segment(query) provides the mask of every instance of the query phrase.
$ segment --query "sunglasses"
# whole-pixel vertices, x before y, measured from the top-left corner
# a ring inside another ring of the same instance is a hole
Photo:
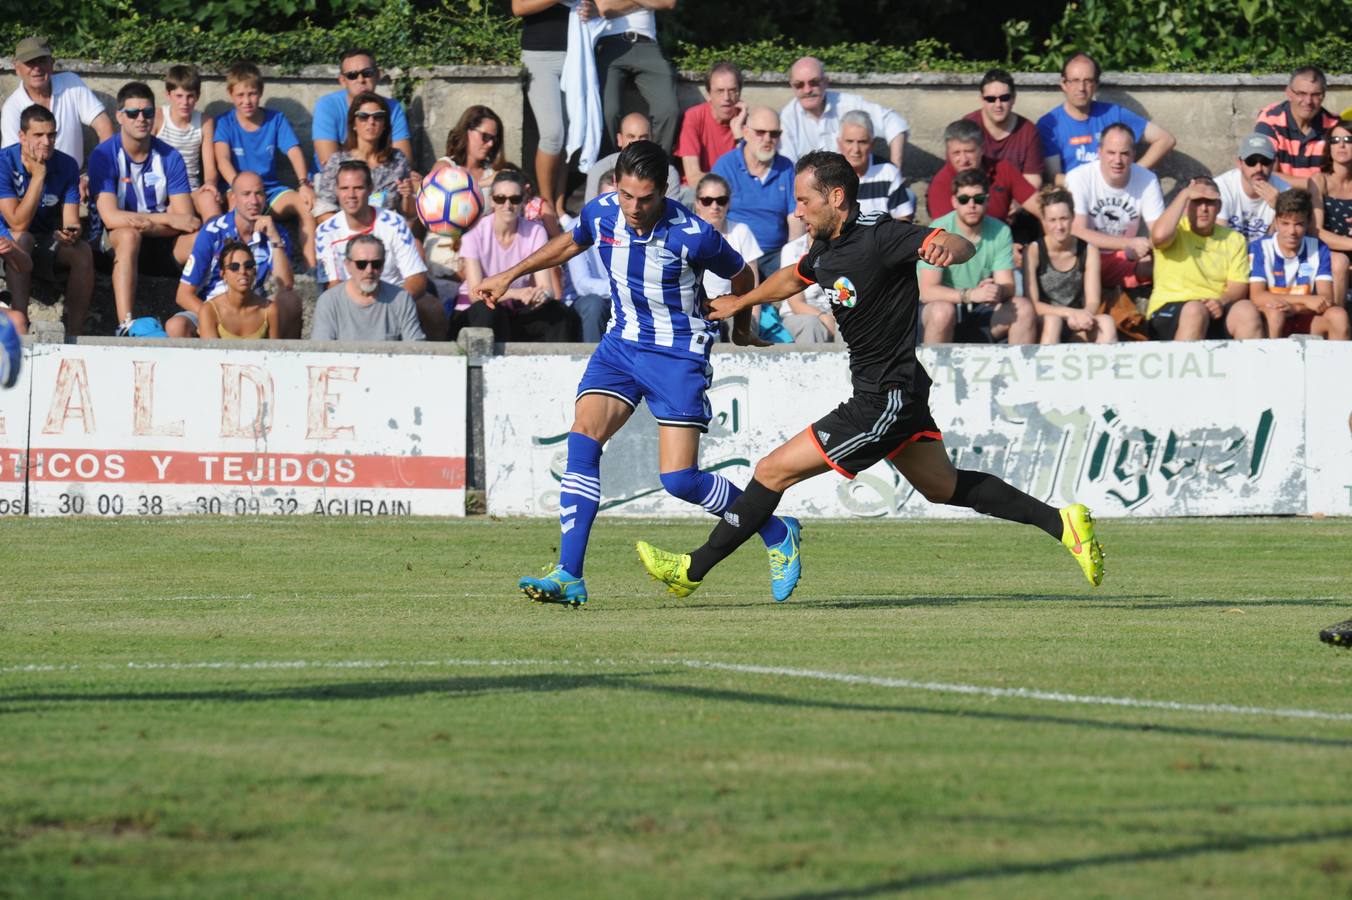
[[[955,203],[959,205],[966,205],[970,203],[981,204],[985,204],[990,196],[986,193],[978,193],[980,194],[955,195]]]
[[[518,205],[522,203],[524,199],[523,195],[502,195],[492,194],[492,200],[498,204],[505,204]]]
[[[1012,101],[1014,95],[1012,92],[995,95],[983,95],[982,99],[988,103],[1006,103]]]
[[[1330,137],[1328,140],[1330,144],[1352,144],[1352,135],[1336,135]]]
[[[700,205],[705,206],[717,205],[720,206],[727,206],[730,201],[730,195],[723,195],[719,196],[702,196],[697,198]]]
[[[1267,157],[1256,155],[1247,157],[1243,160],[1245,164],[1250,167],[1265,166],[1271,166],[1275,163],[1273,159]],[[1352,142],[1352,137],[1347,139]]]
[[[359,111],[354,113],[354,119],[365,122],[370,120],[383,121],[388,117],[385,111]]]
[[[794,90],[802,90],[806,88],[817,88],[821,86],[822,82],[821,78],[815,78],[805,81],[791,81],[790,84]]]
[[[242,270],[257,270],[257,262],[253,260],[244,262],[233,262],[225,264],[224,268],[231,272],[238,272]]]
[[[379,272],[383,267],[384,261],[383,257],[378,259],[364,260],[352,259],[348,261],[360,271],[366,271],[369,267]]]
[[[153,106],[148,107],[136,108],[124,108],[120,110],[120,113],[130,119],[144,118],[145,119],[153,119],[155,110]]]
[[[350,80],[356,80],[361,78],[372,79],[376,77],[377,70],[374,66],[357,70],[345,71],[342,74],[345,79]]]
[[[782,133],[781,129],[762,130],[753,127],[749,129],[756,135],[762,137],[769,137],[777,139],[781,137]]]
[[[472,129],[470,131],[479,135],[484,142],[497,144],[499,136],[493,133],[489,133],[479,129]]]

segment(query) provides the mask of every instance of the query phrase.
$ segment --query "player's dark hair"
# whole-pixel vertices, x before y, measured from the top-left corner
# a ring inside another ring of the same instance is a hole
[[[1060,75],[1063,80],[1066,76],[1069,65],[1079,59],[1083,59],[1089,62],[1093,68],[1093,77],[1096,83],[1101,80],[1101,68],[1098,62],[1093,56],[1086,52],[1082,51],[1077,51],[1066,58],[1061,69]]]
[[[217,260],[218,265],[223,274],[225,270],[225,264],[230,255],[238,251],[242,251],[249,255],[250,259],[254,259],[252,250],[249,245],[238,239],[231,239],[226,241],[218,255]]]
[[[706,90],[711,89],[711,83],[714,76],[721,73],[726,73],[731,74],[735,77],[737,90],[740,92],[743,86],[743,74],[740,68],[733,63],[727,60],[719,60],[710,69],[706,77]]]
[[[1008,71],[1001,68],[992,68],[985,73],[979,84],[979,88],[984,90],[986,86],[992,83],[1001,83],[1009,86],[1011,94],[1016,93],[1016,88],[1013,77]]]
[[[1133,149],[1137,140],[1137,136],[1132,128],[1127,124],[1120,122],[1115,122],[1104,128],[1100,135],[1100,146],[1108,134],[1119,130],[1129,136]]]
[[[964,118],[949,123],[944,130],[943,137],[945,144],[951,142],[981,145],[984,140],[984,135],[980,124]]]
[[[364,47],[349,47],[341,51],[338,60],[338,64],[341,70],[342,65],[349,59],[359,56],[366,56],[372,61],[372,65],[378,67],[375,54],[371,49]]]
[[[979,168],[969,170],[965,170],[956,174],[952,181],[952,192],[955,196],[962,187],[977,187],[987,191],[989,187],[989,180],[983,169]]]
[[[816,150],[803,155],[798,161],[795,167],[795,175],[811,170],[818,193],[826,196],[832,189],[839,188],[844,190],[847,205],[853,204],[857,198],[859,186],[859,178],[853,168],[842,154],[832,151]]]
[[[364,160],[356,159],[349,159],[339,163],[338,170],[335,177],[335,185],[337,179],[345,172],[350,172],[354,171],[362,173],[364,177],[366,186],[368,190],[373,189],[373,178],[370,167]]]
[[[1325,90],[1327,86],[1327,79],[1325,74],[1322,69],[1313,65],[1308,65],[1296,69],[1292,72],[1288,81],[1288,85],[1298,78],[1307,78],[1314,81],[1319,87],[1321,91]]]
[[[154,103],[155,98],[152,89],[145,82],[134,81],[123,85],[119,90],[116,96],[117,106],[120,110],[128,99],[145,99]]]
[[[20,131],[27,133],[30,123],[35,121],[55,124],[56,120],[52,112],[41,104],[32,104],[24,109],[20,117]]]
[[[170,92],[181,89],[201,96],[201,76],[199,71],[195,66],[180,64],[169,68],[166,74],[165,81],[166,92]]]
[[[619,154],[615,168],[617,184],[625,175],[652,182],[660,193],[664,193],[667,187],[669,162],[666,154],[656,142],[646,140],[632,141]]]
[[[1274,207],[1276,216],[1291,215],[1298,215],[1305,219],[1313,213],[1313,202],[1311,194],[1306,190],[1298,188],[1290,188],[1278,194]]]

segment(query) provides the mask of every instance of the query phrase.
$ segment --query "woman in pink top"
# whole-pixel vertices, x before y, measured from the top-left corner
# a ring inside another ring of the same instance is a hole
[[[451,321],[450,336],[453,341],[463,327],[486,327],[494,329],[496,341],[580,341],[580,319],[554,295],[550,270],[543,271],[515,280],[493,310],[480,301],[470,301],[474,291],[486,277],[508,270],[542,247],[549,239],[545,226],[521,216],[527,192],[521,172],[509,169],[498,173],[492,181],[490,192],[491,215],[484,216],[465,236],[460,249],[465,274]]]

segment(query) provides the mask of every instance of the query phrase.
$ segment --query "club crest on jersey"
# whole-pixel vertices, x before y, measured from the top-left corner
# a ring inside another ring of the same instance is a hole
[[[824,292],[831,303],[840,305],[846,308],[852,308],[856,305],[858,298],[857,292],[851,281],[845,276],[838,277],[831,288],[824,289]]]

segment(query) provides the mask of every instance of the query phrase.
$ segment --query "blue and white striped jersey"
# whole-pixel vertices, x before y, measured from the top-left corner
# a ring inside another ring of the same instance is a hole
[[[208,221],[196,234],[191,254],[184,267],[180,281],[194,287],[198,296],[205,301],[226,292],[226,287],[222,278],[219,259],[220,251],[229,240],[239,240],[238,225],[235,212],[228,212]],[[257,264],[256,286],[262,293],[272,272],[272,249],[265,231],[254,231],[249,245]],[[290,252],[290,241],[286,229],[278,228],[285,252]]]
[[[648,235],[639,236],[625,223],[616,193],[605,193],[586,204],[572,230],[573,241],[582,246],[595,244],[611,285],[612,315],[608,331],[623,339],[650,346],[668,348],[702,357],[707,356],[716,338],[717,326],[703,317],[706,297],[701,282],[705,270],[730,279],[744,268],[744,260],[715,229],[677,201],[665,199],[665,211]]]

